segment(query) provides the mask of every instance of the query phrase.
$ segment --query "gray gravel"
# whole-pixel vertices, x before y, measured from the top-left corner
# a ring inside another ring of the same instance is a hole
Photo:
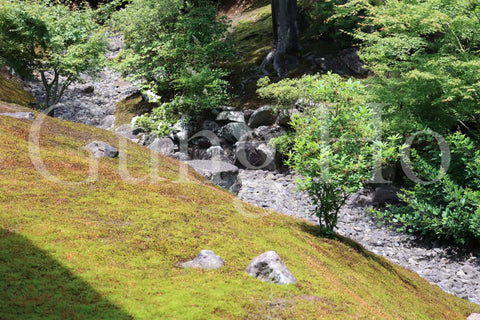
[[[361,190],[350,197],[347,203],[340,211],[337,232],[362,244],[365,248],[417,273],[432,283],[437,285],[445,291],[451,293],[475,303],[480,303],[480,265],[479,252],[473,252],[469,250],[437,243],[429,243],[410,235],[396,232],[387,225],[373,218],[366,210],[372,206],[373,190]],[[240,199],[264,208],[271,209],[287,215],[305,219],[318,224],[317,218],[309,214],[312,208],[308,195],[298,192],[292,175],[258,170],[241,170],[239,175],[242,181],[242,187],[238,195]]]

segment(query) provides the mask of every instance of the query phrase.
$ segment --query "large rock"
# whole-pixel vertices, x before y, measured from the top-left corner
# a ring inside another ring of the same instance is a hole
[[[242,141],[236,143],[235,155],[236,163],[238,165],[250,169],[276,170],[276,152],[274,148],[261,141],[252,141],[246,142]]]
[[[85,147],[93,153],[95,157],[106,157],[113,158],[117,157],[119,153],[117,149],[110,145],[104,142],[100,141],[93,141]]]
[[[275,113],[274,112],[271,106],[264,106],[254,111],[254,113],[250,116],[249,120],[248,125],[251,128],[256,128],[260,126],[269,126],[274,124],[276,119]]]
[[[210,250],[201,250],[196,257],[196,258],[188,262],[180,263],[180,266],[187,268],[191,268],[208,269],[206,270],[213,269],[217,269],[222,267],[225,265],[224,260],[220,257],[214,254],[214,252]]]
[[[217,116],[216,121],[223,121],[236,122],[240,122],[245,123],[245,117],[243,112],[239,111],[223,111]]]
[[[224,139],[230,143],[234,143],[239,140],[246,134],[250,131],[250,128],[244,123],[234,122],[236,123],[230,123],[220,128],[217,132],[218,137]]]
[[[114,127],[115,120],[115,116],[113,115],[108,115],[104,118],[103,118],[99,126],[99,128],[101,128],[107,130],[112,130]]]
[[[398,194],[401,190],[397,188],[389,185],[390,186],[385,186],[379,187],[375,189],[375,193],[372,202],[378,205],[379,206],[384,206],[388,204],[398,204],[400,201]]]
[[[166,156],[172,156],[175,152],[176,147],[174,143],[171,139],[166,137],[161,137],[163,138],[156,138],[149,146],[148,144],[148,148]]]
[[[221,127],[220,126],[220,125],[214,121],[210,120],[205,120],[202,124],[202,130],[210,131],[214,131]]]
[[[129,124],[124,124],[115,129],[115,132],[132,140],[137,138],[138,132]]]
[[[251,276],[255,277],[265,282],[270,282],[278,284],[290,284],[298,282],[293,275],[288,269],[283,262],[279,255],[274,251],[268,251],[256,257],[252,260],[248,266],[245,271]]]
[[[206,160],[211,160],[228,162],[230,161],[224,149],[220,146],[212,146],[206,150],[205,157]]]
[[[473,313],[466,319],[469,320],[480,320],[480,313]]]
[[[221,187],[230,191],[235,194],[239,192],[241,186],[241,182],[238,177],[239,169],[235,166],[229,163],[221,161],[209,160],[190,160],[192,161],[185,161],[194,168],[198,172],[215,184],[221,186]]]
[[[0,116],[6,116],[18,119],[21,119],[34,120],[34,114],[30,112],[16,112],[14,113],[0,113]]]
[[[261,126],[253,130],[253,137],[260,140],[265,141],[267,144],[271,139],[276,138],[281,136],[286,133],[284,132],[286,131],[283,127],[277,126]]]

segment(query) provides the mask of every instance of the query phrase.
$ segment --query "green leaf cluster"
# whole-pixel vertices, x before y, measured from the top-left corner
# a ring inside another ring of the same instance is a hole
[[[178,118],[182,115],[189,116],[197,114],[204,110],[208,110],[223,104],[228,100],[228,82],[224,79],[228,72],[222,66],[233,53],[231,45],[224,39],[229,26],[225,17],[218,17],[218,10],[207,1],[196,1],[195,5],[189,1],[173,0],[158,1],[154,0],[135,0],[123,10],[114,15],[114,26],[123,33],[125,40],[125,48],[120,60],[121,70],[140,83],[145,90],[149,90],[161,96],[164,103],[162,113],[168,114],[168,118]]]
[[[375,75],[369,80],[372,97],[378,102],[390,104],[385,110],[385,114],[391,122],[391,130],[397,132],[412,132],[425,127],[444,133],[454,130],[458,126],[469,127],[478,134],[480,91],[480,30],[478,26],[480,22],[480,0],[435,0],[405,1],[387,0],[375,6],[363,0],[364,10],[368,14],[360,27],[353,31],[354,36],[361,42],[361,55]],[[358,0],[338,8],[337,20],[343,18],[347,8],[357,8]]]

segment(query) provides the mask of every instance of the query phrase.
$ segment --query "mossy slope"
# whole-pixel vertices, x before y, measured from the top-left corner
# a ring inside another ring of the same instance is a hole
[[[23,90],[21,81],[13,77],[8,75],[6,72],[0,71],[0,101],[10,103],[14,103],[19,105],[26,106],[30,103],[34,101],[33,96],[29,93]]]
[[[305,222],[240,203],[231,195],[208,183],[192,171],[182,175],[183,168],[177,161],[158,155],[151,156],[148,149],[128,142],[126,152],[128,165],[119,171],[123,159],[100,159],[98,166],[99,177],[95,182],[75,184],[88,176],[89,155],[81,148],[91,140],[103,140],[119,148],[121,141],[114,134],[91,127],[50,118],[45,119],[40,136],[41,156],[46,168],[53,175],[68,183],[58,183],[48,180],[35,169],[29,151],[29,140],[32,122],[0,116],[0,247],[2,272],[0,276],[0,319],[323,319],[465,319],[470,312],[480,311],[480,307],[449,295],[412,273],[364,250],[352,241],[323,239],[315,235],[315,227]],[[283,286],[264,283],[245,274],[244,270],[251,258],[268,250],[276,250],[299,281],[298,285]],[[211,249],[224,258],[227,266],[218,270],[208,271],[183,269],[176,266],[177,262],[190,260],[202,249]],[[149,173],[151,164],[159,160],[158,174],[142,182],[134,181]],[[16,260],[31,267],[13,274],[7,263]],[[0,102],[0,112],[13,111],[12,105],[4,106]]]

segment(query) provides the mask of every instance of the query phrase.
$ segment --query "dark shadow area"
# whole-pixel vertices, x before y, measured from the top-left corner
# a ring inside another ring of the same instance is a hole
[[[42,319],[113,319],[117,320],[134,318],[104,298],[85,282],[74,275],[67,269],[54,260],[48,253],[38,248],[23,236],[0,228],[0,320],[21,319],[29,320]]]

